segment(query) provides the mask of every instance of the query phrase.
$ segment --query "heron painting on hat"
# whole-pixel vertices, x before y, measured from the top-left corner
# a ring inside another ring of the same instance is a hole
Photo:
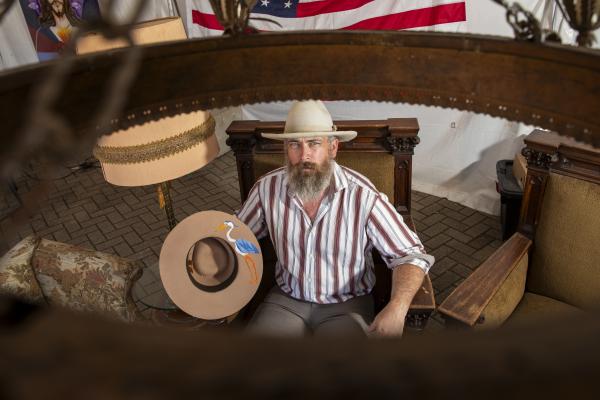
[[[163,244],[160,255],[159,262],[161,280],[169,297],[185,313],[204,320],[218,320],[236,314],[250,301],[258,289],[263,273],[263,259],[257,239],[249,227],[233,215],[218,211],[203,211],[191,215],[180,222],[170,231]]]
[[[256,270],[256,266],[249,254],[259,254],[259,250],[255,245],[248,241],[243,239],[234,239],[231,237],[231,233],[235,226],[235,224],[231,221],[226,221],[216,229],[223,230],[228,229],[226,236],[227,240],[234,245],[235,250],[237,254],[241,255],[244,259],[248,267],[252,274],[252,279],[251,283],[258,283],[258,276]]]

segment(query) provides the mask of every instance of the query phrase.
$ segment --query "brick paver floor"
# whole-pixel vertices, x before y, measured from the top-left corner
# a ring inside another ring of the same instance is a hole
[[[139,260],[150,267],[157,263],[162,241],[168,230],[165,214],[158,206],[155,187],[117,187],[104,181],[100,168],[91,168],[49,182],[46,195],[37,199],[41,205],[33,210],[32,215],[21,224],[8,214],[18,206],[17,198],[5,187],[0,192],[0,255],[27,235],[34,233],[49,239],[70,243]],[[445,199],[413,191],[412,212],[418,232],[429,253],[435,255],[437,262],[430,272],[438,304],[488,256],[501,244],[499,218],[476,211]],[[199,171],[172,182],[172,195],[176,217],[179,221],[193,213],[204,210],[221,210],[230,213],[241,204],[234,156],[230,151]],[[161,288],[156,274],[145,274],[141,286],[140,296],[151,296]],[[26,196],[37,182],[30,176],[24,176],[16,180],[19,196]]]

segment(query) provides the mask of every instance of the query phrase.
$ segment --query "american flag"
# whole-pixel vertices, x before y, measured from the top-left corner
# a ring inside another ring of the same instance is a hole
[[[262,18],[277,22],[281,27],[274,23],[262,20],[251,20],[249,24],[261,31],[302,30],[330,29],[335,30],[429,30],[464,31],[466,18],[466,1],[448,0],[258,0],[252,11],[251,17]],[[221,35],[223,30],[213,13],[208,0],[192,0],[187,2],[188,12],[188,28],[190,37],[200,37]]]

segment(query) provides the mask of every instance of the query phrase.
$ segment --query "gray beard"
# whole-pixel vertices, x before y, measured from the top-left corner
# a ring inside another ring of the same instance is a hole
[[[304,202],[310,201],[316,199],[330,184],[333,173],[333,160],[329,159],[319,168],[316,164],[310,163],[300,163],[293,167],[289,162],[287,163],[288,183],[291,192],[299,197]],[[314,168],[314,172],[310,174],[304,174],[302,169],[305,164],[308,164]]]

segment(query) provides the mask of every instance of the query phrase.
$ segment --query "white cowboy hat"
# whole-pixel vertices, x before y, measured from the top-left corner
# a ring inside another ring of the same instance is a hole
[[[262,256],[257,239],[249,228],[234,216],[220,211],[204,211],[192,215],[183,220],[169,233],[162,246],[159,261],[160,275],[164,288],[171,299],[181,310],[195,317],[207,320],[220,319],[234,314],[243,308],[252,298],[257,290],[262,277],[263,265]]]
[[[353,131],[337,131],[330,114],[321,100],[308,100],[306,101],[298,101],[293,104],[287,116],[284,131],[283,133],[262,133],[263,137],[277,140],[298,139],[302,138],[320,136],[334,136],[343,142],[349,141],[355,138],[358,132]]]

